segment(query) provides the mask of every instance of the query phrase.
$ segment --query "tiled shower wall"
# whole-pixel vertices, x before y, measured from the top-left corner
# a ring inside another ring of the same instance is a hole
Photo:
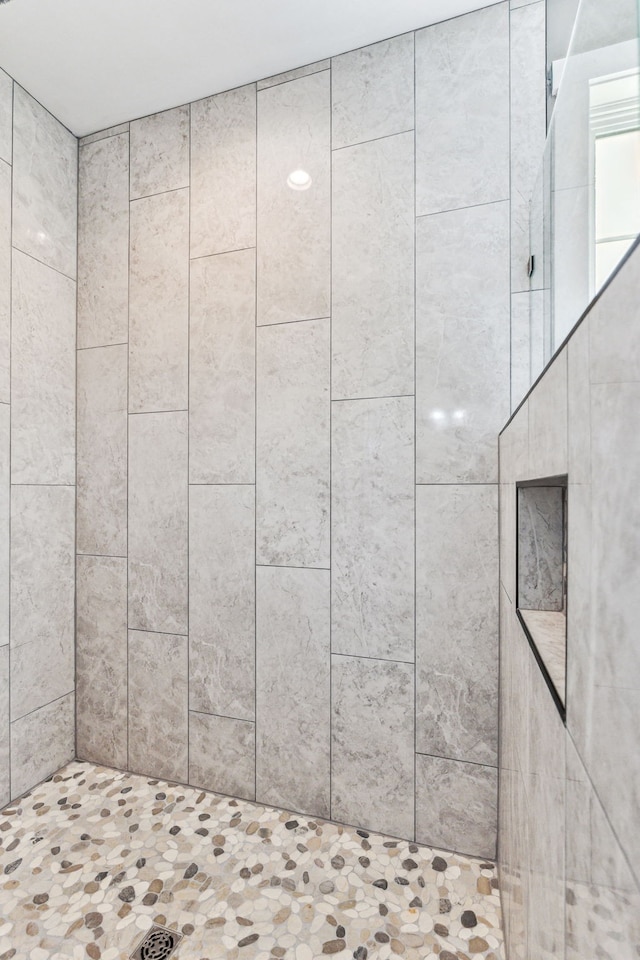
[[[509,411],[510,293],[510,18],[530,15],[502,4],[85,138],[80,144],[78,372],[78,755],[90,759],[484,856],[495,853],[497,754],[497,435]],[[310,172],[312,184],[306,192],[289,189],[286,177],[298,167]]]
[[[77,140],[57,120],[0,70],[0,808],[74,756],[75,365]]]

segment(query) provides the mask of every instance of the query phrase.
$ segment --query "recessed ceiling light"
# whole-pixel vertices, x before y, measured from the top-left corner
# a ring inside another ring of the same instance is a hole
[[[287,179],[287,184],[291,189],[298,190],[306,190],[311,186],[312,180],[311,176],[305,170],[297,169],[290,173]]]

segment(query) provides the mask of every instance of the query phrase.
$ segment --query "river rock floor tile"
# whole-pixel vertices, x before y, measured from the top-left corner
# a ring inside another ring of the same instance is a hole
[[[399,955],[407,960],[503,960],[503,948],[496,874],[493,864],[175,784],[74,761],[0,813],[0,960],[77,960],[127,960],[153,922],[181,932],[184,937],[173,956],[177,960],[312,960],[325,957],[386,960]]]

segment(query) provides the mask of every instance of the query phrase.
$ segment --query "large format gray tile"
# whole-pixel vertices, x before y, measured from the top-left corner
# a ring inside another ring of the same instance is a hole
[[[77,687],[76,692],[77,754],[80,758],[126,770],[128,763],[127,722],[127,641],[127,562],[125,558],[87,557],[78,556],[77,561],[77,608],[76,633]]]
[[[77,364],[77,553],[126,556],[127,549],[127,344],[78,351]]]
[[[338,653],[410,661],[414,659],[414,517],[413,398],[386,399],[334,402],[332,407],[332,651]]]
[[[0,403],[0,648],[9,642],[9,607],[10,585],[9,576],[10,564],[9,560],[10,526],[10,408],[8,404]]]
[[[417,220],[417,480],[422,483],[497,482],[497,434],[509,415],[509,339],[510,335],[509,250],[509,206],[506,202],[458,210]]]
[[[332,145],[334,149],[376,138],[384,137],[414,129],[414,33],[407,33],[402,35],[334,57],[331,63],[332,87]]]
[[[637,249],[621,269],[615,280],[592,308],[587,325],[590,344],[590,378],[593,383],[640,381],[639,312],[637,292],[640,281],[640,249]],[[625,317],[625,322],[612,323],[612,316]]]
[[[126,133],[83,146],[79,150],[78,242],[78,348],[126,342],[128,337],[129,199],[129,139]]]
[[[114,137],[122,133],[128,133],[131,123],[127,122],[103,129],[79,138],[79,146],[81,147],[108,138]]]
[[[75,664],[73,642],[66,638],[57,638],[53,636],[43,640],[39,639],[19,645],[12,651],[10,676],[11,692],[11,720],[16,720],[73,691],[75,680],[74,670]]]
[[[528,610],[562,611],[564,604],[564,516],[562,487],[540,486],[520,489],[518,493],[518,540],[517,545],[518,567],[517,601],[519,607]]]
[[[13,258],[11,360],[12,370],[12,388],[11,393],[12,483],[75,483],[75,283],[54,270],[15,250]]]
[[[140,629],[187,634],[188,503],[187,466],[188,431],[187,412],[131,415],[129,429],[129,626]]]
[[[330,723],[331,719],[330,660],[330,588],[329,571],[262,567],[257,569],[257,617],[256,621],[257,681],[256,701],[257,741],[256,797],[258,801],[322,817],[330,817]]]
[[[10,396],[10,321],[11,299],[11,168],[5,163],[0,160],[0,402],[9,402]]]
[[[506,199],[509,195],[509,12],[507,4],[501,3],[426,28],[416,33],[416,211],[420,215]]]
[[[11,728],[11,797],[16,798],[59,769],[73,758],[75,752],[74,694],[70,693],[65,696],[12,723]]]
[[[255,246],[256,238],[256,87],[251,84],[191,104],[191,257],[198,257]]]
[[[189,382],[190,478],[191,483],[253,483],[255,478],[255,251],[250,249],[193,260],[191,265],[190,308],[190,378]]]
[[[414,833],[414,666],[409,664],[339,656],[332,656],[332,818],[396,836],[412,838]]]
[[[129,411],[134,412],[187,409],[188,399],[189,226],[189,191],[184,189],[131,202],[130,246],[129,353]]]
[[[132,771],[185,783],[188,779],[188,642],[186,637],[130,630],[128,643],[129,749],[129,765]]]
[[[324,317],[330,313],[330,156],[330,79],[328,70],[262,90],[258,95],[257,252],[257,315],[259,325]],[[311,185],[305,190],[292,189],[287,183],[290,173],[302,169],[311,177]]]
[[[74,623],[74,519],[75,493],[72,486],[17,486],[13,485],[11,499],[11,649],[23,644],[38,642],[48,644],[52,658],[57,647],[68,649],[73,647]]]
[[[418,842],[479,857],[494,859],[496,850],[498,773],[495,767],[418,754],[416,758],[416,806],[417,814],[416,837]]]
[[[417,572],[416,601],[417,701],[416,746],[419,753],[489,764],[497,764],[498,624],[498,522],[497,485],[425,485],[417,487]]]
[[[255,799],[255,723],[236,719],[191,712],[189,716],[189,783],[222,794],[251,800]]]
[[[10,76],[0,69],[0,159],[10,164],[12,160],[12,126],[13,104],[13,82]]]
[[[16,83],[14,93],[13,151],[13,245],[19,249],[72,278],[76,277],[77,201],[77,139]]]
[[[532,478],[543,478],[566,474],[568,467],[567,387],[567,350],[557,356],[528,400],[529,420],[529,473]]]
[[[331,60],[325,59],[272,76],[257,82],[257,87],[258,91],[276,85],[294,80],[300,77],[305,76],[325,70],[329,70],[331,66]]]
[[[189,139],[190,109],[188,104],[130,122],[130,157],[131,163],[130,192],[131,200],[188,186],[189,182]]]
[[[189,487],[189,602],[190,710],[253,721],[255,714],[255,491],[253,485],[205,485]]]
[[[0,649],[0,809],[7,805],[10,799],[10,728],[9,705],[9,648],[3,645]]]
[[[330,320],[320,319],[301,323],[276,325],[258,329],[257,386],[257,563],[329,568],[330,458]]]
[[[413,394],[414,387],[414,133],[405,133],[337,151],[333,155],[332,299],[333,399]]]

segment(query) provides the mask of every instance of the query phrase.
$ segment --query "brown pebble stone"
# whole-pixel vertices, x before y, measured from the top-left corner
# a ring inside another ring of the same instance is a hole
[[[286,954],[286,949],[281,947],[272,947],[271,954],[275,957],[279,958],[283,958]]]
[[[491,886],[489,878],[484,877],[480,876],[477,881],[477,888],[478,892],[484,895],[491,895]]]
[[[434,927],[434,932],[438,935],[443,937],[447,937],[449,933],[448,927],[440,923],[436,923]]]
[[[340,952],[346,948],[346,942],[342,939],[334,939],[323,943],[322,950],[323,954],[332,954]]]
[[[238,916],[236,919],[239,925],[244,926],[251,926],[253,925],[253,921],[249,920],[250,919],[244,917]]]
[[[256,833],[258,829],[259,825],[257,821],[253,821],[249,823],[246,829],[246,835],[252,835]]]
[[[377,942],[382,943],[387,943],[391,940],[388,934],[382,931],[375,932],[374,938]]]
[[[252,934],[242,939],[238,943],[238,947],[244,947],[256,942],[259,938],[259,934]]]
[[[457,956],[446,950],[444,950],[439,953],[439,960],[458,960]]]
[[[469,941],[469,951],[472,953],[481,953],[489,949],[489,945],[485,939],[481,937],[472,937]]]
[[[193,924],[188,923],[183,925],[182,930],[183,935],[189,936],[194,933],[195,928]]]
[[[273,924],[276,925],[286,922],[291,914],[291,908],[287,906],[282,908],[277,912],[273,918]]]
[[[157,894],[153,893],[148,893],[143,897],[142,904],[145,906],[151,906],[156,903],[158,898]]]
[[[90,895],[96,892],[99,888],[99,884],[95,881],[91,881],[84,886],[84,892]]]
[[[39,931],[38,924],[33,922],[29,922],[26,927],[26,931],[27,935],[32,936],[37,936]]]
[[[150,893],[160,893],[163,888],[163,881],[159,879],[154,879],[150,884],[148,889]]]
[[[211,929],[219,927],[224,925],[226,921],[224,917],[216,917],[210,919],[206,921],[205,926],[206,928]]]
[[[86,948],[87,955],[94,960],[98,960],[101,956],[101,951],[97,944],[88,944]]]
[[[166,916],[162,914],[159,914],[154,918],[154,922],[159,925],[164,926],[166,926],[167,921],[166,920]]]
[[[405,953],[405,947],[403,943],[395,938],[391,938],[391,949],[394,954],[400,955]]]
[[[49,894],[45,893],[41,893],[43,894],[38,894],[33,897],[33,902],[37,905],[41,905],[45,903],[49,900]]]
[[[102,924],[103,916],[100,912],[95,911],[91,911],[85,915],[84,922],[87,928],[94,929]]]
[[[131,907],[128,903],[124,903],[118,912],[118,916],[123,919],[130,913]]]

